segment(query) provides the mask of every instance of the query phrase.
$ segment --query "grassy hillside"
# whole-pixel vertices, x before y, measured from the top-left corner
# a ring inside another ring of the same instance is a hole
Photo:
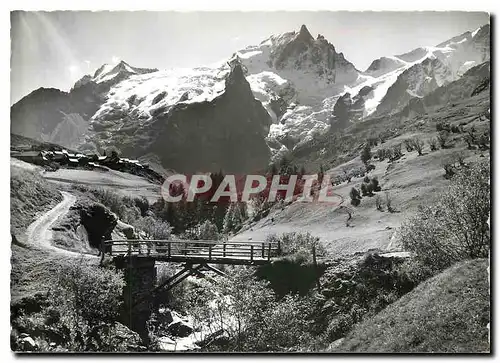
[[[10,193],[11,209],[11,232],[17,237],[25,231],[29,224],[35,220],[37,213],[48,210],[61,201],[62,197],[55,185],[48,183],[45,179],[41,177],[36,169],[30,170],[28,166],[25,168],[13,165],[11,167],[11,189]],[[15,165],[30,165],[19,161]]]
[[[48,182],[40,176],[38,170],[29,164],[16,160],[11,167],[11,231],[19,242],[24,242],[24,234],[28,226],[36,219],[37,215],[50,209],[62,200],[61,194],[54,185]],[[60,257],[21,243],[17,244],[13,243],[11,247],[12,252],[11,265],[11,298],[13,302],[25,296],[32,296],[38,292],[43,291],[47,288],[46,283],[50,277],[56,275],[56,271],[60,264]]]
[[[490,348],[489,342],[490,302],[488,269],[490,264],[484,258],[459,263],[428,280],[372,318],[361,323],[348,335],[336,350],[336,352],[441,352],[452,353],[489,352]]]

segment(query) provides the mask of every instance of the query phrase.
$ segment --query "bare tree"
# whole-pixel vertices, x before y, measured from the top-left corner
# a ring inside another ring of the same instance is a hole
[[[432,138],[428,140],[428,143],[431,151],[435,151],[439,149],[438,144],[438,142],[436,138]]]
[[[424,143],[420,138],[416,137],[412,139],[412,143],[414,148],[418,153],[419,156],[421,156],[423,151]]]
[[[376,209],[382,212],[384,211],[382,199],[380,196],[381,195],[377,195],[376,199],[375,200],[376,205]]]
[[[392,198],[388,192],[386,192],[385,195],[386,199],[386,203],[387,209],[390,213],[394,213],[397,211],[393,208],[392,203]]]

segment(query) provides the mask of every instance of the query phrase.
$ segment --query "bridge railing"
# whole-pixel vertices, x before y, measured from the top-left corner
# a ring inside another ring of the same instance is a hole
[[[251,261],[268,260],[280,254],[281,250],[280,246],[278,242],[251,241],[245,242],[214,241],[202,240],[177,241],[167,240],[128,240],[112,240],[104,241],[101,247],[105,254],[113,256],[123,256],[128,255],[149,256],[166,259],[193,258],[197,258],[204,259],[209,261],[215,259],[239,259]]]

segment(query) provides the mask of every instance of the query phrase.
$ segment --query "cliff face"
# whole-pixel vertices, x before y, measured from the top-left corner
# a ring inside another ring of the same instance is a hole
[[[241,66],[236,65],[226,80],[226,88],[224,93],[209,102],[176,105],[166,116],[158,119],[153,127],[159,130],[158,138],[151,144],[150,151],[159,156],[163,164],[181,172],[213,171],[221,169],[226,172],[239,173],[249,173],[260,170],[266,167],[269,161],[270,153],[265,141],[271,122],[270,117],[259,101],[255,100],[248,83],[245,79]]]

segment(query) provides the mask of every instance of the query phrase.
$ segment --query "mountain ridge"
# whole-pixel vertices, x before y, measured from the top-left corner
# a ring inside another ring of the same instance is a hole
[[[252,95],[245,94],[240,104],[247,105],[247,97],[254,97],[268,113],[263,127],[257,120],[253,128],[269,130],[265,137],[271,156],[275,156],[329,130],[341,130],[350,124],[371,117],[402,111],[412,99],[424,97],[438,88],[460,78],[469,69],[482,62],[489,60],[489,24],[473,31],[469,31],[440,43],[437,47],[420,47],[399,55],[382,57],[373,61],[364,73],[359,70],[320,33],[315,39],[304,24],[299,30],[270,36],[259,44],[236,51],[228,60],[211,67],[200,67],[188,69],[164,70],[133,67],[123,60],[113,64],[104,64],[92,74],[82,77],[69,92],[40,89],[31,93],[11,107],[12,132],[46,141],[56,140],[64,146],[98,150],[103,147],[127,148],[125,141],[135,137],[145,143],[150,142],[162,120],[181,108],[176,106],[211,103],[217,105],[216,99],[227,92],[227,78],[232,74],[242,84],[243,80],[249,85]],[[145,148],[139,148],[137,152],[143,152]]]

